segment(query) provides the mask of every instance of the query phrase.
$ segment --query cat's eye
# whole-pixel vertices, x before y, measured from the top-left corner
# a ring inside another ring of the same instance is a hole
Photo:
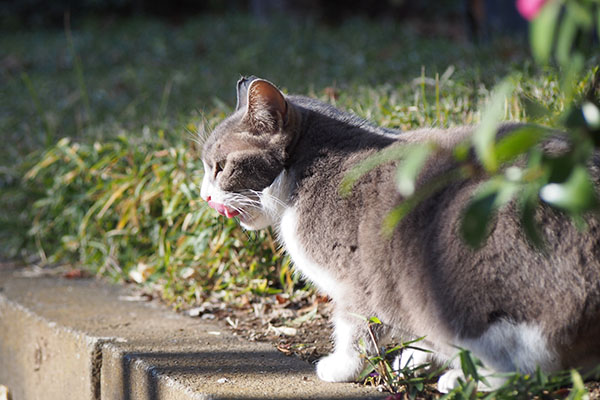
[[[221,172],[224,170],[225,166],[225,161],[220,161],[215,164],[214,173],[215,177]]]

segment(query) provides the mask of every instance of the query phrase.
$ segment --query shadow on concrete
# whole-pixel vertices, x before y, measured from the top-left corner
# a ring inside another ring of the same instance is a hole
[[[167,384],[160,380],[168,376],[182,385],[191,388],[197,388],[206,394],[207,398],[263,399],[245,391],[239,380],[245,380],[259,386],[261,378],[267,377],[271,386],[281,378],[281,387],[287,386],[286,379],[290,374],[311,376],[314,372],[314,366],[300,360],[287,358],[277,352],[223,351],[205,352],[125,352],[121,358],[122,400],[142,399],[147,400],[158,400],[171,397],[162,392]],[[218,380],[224,378],[240,384],[240,393],[234,397],[227,395],[219,395],[218,389],[213,392],[210,388],[219,385]],[[336,396],[321,396],[307,393],[307,398],[320,399],[332,398],[357,399],[365,399],[371,396],[347,394]],[[286,395],[282,397],[268,397],[274,399],[292,399],[294,395]]]

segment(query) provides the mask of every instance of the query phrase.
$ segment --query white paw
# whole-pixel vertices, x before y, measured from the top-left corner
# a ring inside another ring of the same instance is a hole
[[[403,369],[408,368],[412,370],[423,364],[430,362],[430,353],[414,349],[407,348],[403,350],[400,356],[395,358],[392,364],[392,369],[395,371],[399,371]]]
[[[437,388],[440,393],[448,393],[460,385],[459,379],[465,382],[465,377],[461,369],[452,369],[442,375],[438,380]],[[494,372],[484,368],[478,368],[478,374],[484,379],[486,383],[479,381],[477,387],[477,391],[484,392],[492,391],[497,389],[505,383],[506,378],[493,376]]]
[[[494,372],[483,368],[477,371],[484,376],[486,382],[479,382],[478,385],[477,390],[481,392],[488,392],[496,390],[502,386],[506,382],[507,378],[498,376],[493,376]]]
[[[358,355],[354,356],[343,354],[339,354],[333,353],[323,358],[317,363],[317,367],[316,369],[317,375],[321,380],[331,382],[346,382],[353,381],[359,373],[362,366],[362,360]]]
[[[465,379],[463,372],[459,369],[451,369],[439,377],[437,385],[437,390],[441,393],[448,393],[460,385],[459,379],[464,381]]]

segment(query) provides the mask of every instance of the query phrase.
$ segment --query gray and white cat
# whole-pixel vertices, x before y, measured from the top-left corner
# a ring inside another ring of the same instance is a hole
[[[325,381],[348,381],[355,378],[363,366],[358,347],[359,337],[369,344],[367,324],[355,315],[377,316],[385,327],[376,333],[382,338],[393,336],[405,340],[425,335],[425,344],[440,362],[455,356],[457,346],[471,350],[491,371],[532,373],[539,365],[545,372],[571,367],[590,369],[600,363],[600,218],[590,214],[587,231],[578,231],[567,217],[546,206],[539,207],[537,218],[547,241],[547,254],[537,250],[525,238],[515,203],[500,210],[485,246],[475,251],[462,242],[459,231],[462,210],[481,180],[471,178],[450,184],[428,198],[401,221],[390,238],[382,235],[383,218],[404,199],[396,192],[395,165],[382,165],[361,178],[348,197],[340,197],[340,182],[352,166],[381,149],[398,144],[431,141],[448,150],[470,136],[473,129],[466,127],[444,130],[426,129],[401,133],[379,127],[311,98],[284,95],[270,82],[253,77],[239,80],[237,110],[214,129],[204,144],[202,156],[205,172],[200,195],[223,216],[237,217],[244,228],[254,230],[273,226],[300,273],[333,300],[334,352],[317,363],[317,375]],[[441,153],[429,159],[419,178],[418,186],[453,167],[454,159]],[[456,361],[453,369],[441,376],[437,386],[443,393],[454,387],[461,374]],[[424,353],[404,354],[400,363],[424,361]],[[591,170],[598,188],[600,162],[597,156]],[[507,124],[501,130],[508,131],[515,127]]]

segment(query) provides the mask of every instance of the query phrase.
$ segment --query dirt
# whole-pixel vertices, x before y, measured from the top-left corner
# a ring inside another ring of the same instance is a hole
[[[226,303],[218,300],[207,301],[200,306],[185,311],[188,315],[205,319],[216,320],[236,335],[251,341],[270,342],[281,352],[290,356],[295,356],[314,364],[318,359],[332,351],[333,345],[331,339],[332,328],[330,324],[331,304],[328,298],[313,293],[297,292],[294,296],[276,295],[265,297],[242,296],[241,300],[235,304]]]

